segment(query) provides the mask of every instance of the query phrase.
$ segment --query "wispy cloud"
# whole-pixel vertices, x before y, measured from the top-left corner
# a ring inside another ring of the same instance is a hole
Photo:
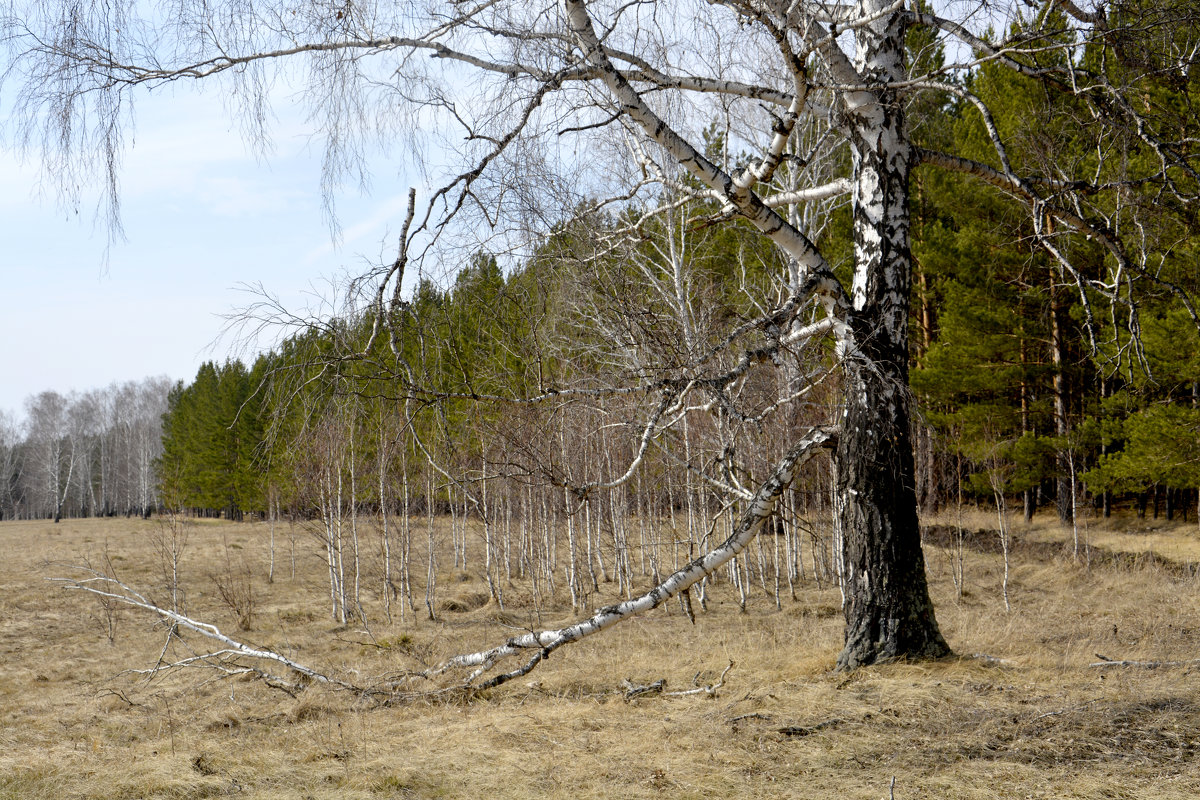
[[[308,266],[324,261],[333,256],[352,254],[369,259],[379,256],[392,259],[398,241],[391,241],[398,235],[407,211],[407,191],[378,201],[365,198],[352,202],[344,202],[339,214],[343,219],[352,218],[358,220],[343,228],[337,242],[329,242],[311,250],[303,257],[302,264]]]

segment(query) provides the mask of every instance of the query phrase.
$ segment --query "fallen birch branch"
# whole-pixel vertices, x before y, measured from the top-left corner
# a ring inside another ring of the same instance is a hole
[[[168,633],[168,645],[171,636],[178,636],[178,629],[190,631],[225,645],[220,650],[194,656],[175,662],[165,661],[166,646],[154,668],[132,671],[150,677],[168,670],[196,666],[215,668],[229,676],[252,674],[271,686],[293,694],[303,689],[308,682],[316,682],[348,689],[358,688],[291,659],[269,648],[257,647],[238,641],[225,634],[216,626],[157,605],[119,579],[90,568],[79,568],[90,574],[88,578],[50,578],[52,582],[59,583],[67,590],[82,591],[150,612],[171,623]],[[302,676],[301,681],[289,680],[256,667],[229,664],[231,657],[276,663]]]

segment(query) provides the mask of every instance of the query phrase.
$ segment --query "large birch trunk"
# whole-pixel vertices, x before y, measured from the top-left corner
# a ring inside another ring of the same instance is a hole
[[[856,255],[852,324],[855,347],[845,362],[846,408],[837,452],[836,517],[841,532],[846,638],[837,666],[842,670],[889,659],[936,657],[950,652],[937,626],[927,586],[918,524],[908,386],[908,323],[911,276],[908,187],[911,153],[900,105],[893,90],[857,91],[850,118],[855,165],[854,228]],[[893,13],[858,31],[858,69],[863,76],[883,82],[903,79],[903,14]],[[864,0],[866,14],[876,11],[877,0]]]

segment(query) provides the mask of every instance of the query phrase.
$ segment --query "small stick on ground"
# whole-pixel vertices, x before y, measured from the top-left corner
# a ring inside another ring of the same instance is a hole
[[[1200,659],[1168,661],[1122,660],[1109,659],[1098,655],[1105,660],[1089,664],[1089,668],[1104,668],[1127,667],[1151,669],[1187,667],[1200,665]]]
[[[699,672],[693,679],[693,683],[697,688],[664,693],[668,696],[683,696],[704,693],[710,696],[715,696],[716,692],[724,685],[726,676],[733,667],[735,663],[731,660],[727,666],[723,671],[716,682],[703,686],[698,685]]]

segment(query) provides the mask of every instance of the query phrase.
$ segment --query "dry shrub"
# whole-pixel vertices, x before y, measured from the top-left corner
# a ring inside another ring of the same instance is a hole
[[[117,624],[126,609],[125,605],[115,598],[102,594],[93,595],[94,601],[99,610],[94,619],[97,626],[102,632],[110,645],[114,645],[116,640]],[[96,558],[84,558],[82,563],[86,567],[106,576],[115,577],[117,573],[113,557],[106,543],[100,555]]]
[[[257,597],[255,592],[253,571],[244,554],[234,555],[227,539],[224,539],[223,558],[220,569],[210,573],[210,577],[221,600],[228,609],[234,613],[239,630],[252,631],[257,605]]]

